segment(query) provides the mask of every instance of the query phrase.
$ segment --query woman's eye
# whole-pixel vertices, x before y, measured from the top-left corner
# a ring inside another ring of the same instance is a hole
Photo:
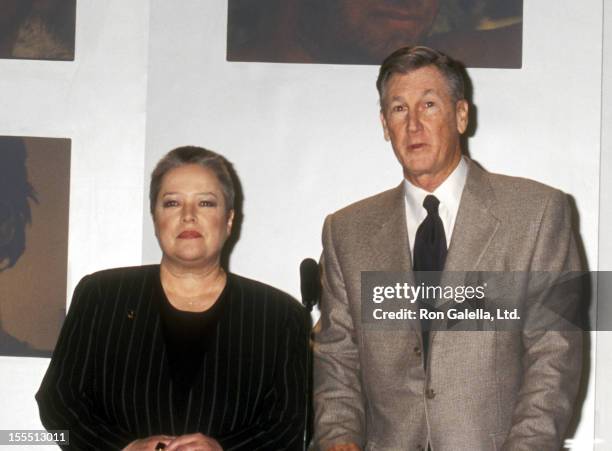
[[[178,206],[178,202],[175,200],[167,200],[163,202],[163,207],[166,208]]]
[[[435,105],[436,104],[432,101],[426,101],[425,103],[425,107],[428,108],[434,107]]]
[[[207,200],[203,200],[199,202],[199,205],[202,207],[214,207],[217,205],[215,201]]]
[[[405,110],[405,106],[403,105],[396,105],[392,107],[392,111],[395,112],[403,112]]]

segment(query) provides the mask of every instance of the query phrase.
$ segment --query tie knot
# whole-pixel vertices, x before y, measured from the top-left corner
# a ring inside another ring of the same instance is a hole
[[[429,216],[430,215],[437,215],[438,213],[439,200],[433,195],[427,195],[424,200],[423,202],[423,206],[427,211]]]

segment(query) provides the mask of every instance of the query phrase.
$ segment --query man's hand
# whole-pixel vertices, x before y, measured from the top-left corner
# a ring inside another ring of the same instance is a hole
[[[164,435],[157,435],[133,441],[126,447],[125,447],[123,451],[155,451],[157,443],[163,443],[167,445],[173,441],[175,437]]]
[[[353,443],[349,443],[345,444],[338,444],[326,449],[326,451],[361,451],[360,447]]]
[[[223,451],[223,450],[219,443],[212,438],[199,433],[183,435],[173,439],[163,451]]]

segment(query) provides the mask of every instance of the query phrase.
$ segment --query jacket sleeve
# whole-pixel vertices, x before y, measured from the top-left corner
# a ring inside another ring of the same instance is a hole
[[[221,437],[215,437],[225,451],[264,451],[279,450],[298,451],[303,449],[306,420],[307,384],[307,358],[311,323],[307,312],[300,305],[287,307],[285,318],[279,321],[282,326],[277,336],[276,349],[277,355],[275,371],[275,382],[265,393],[261,415],[254,424]]]
[[[323,253],[321,258],[322,280],[322,294],[320,308],[321,316],[315,329],[313,355],[314,375],[314,411],[315,415],[314,434],[315,447],[324,450],[336,444],[345,443],[353,443],[363,447],[365,426],[364,403],[362,395],[358,346],[347,293],[341,267],[337,255],[334,241],[333,216],[329,216],[325,222],[323,232]]]
[[[132,440],[128,433],[109,421],[97,411],[96,404],[92,394],[94,359],[93,351],[94,347],[98,313],[98,299],[94,279],[90,276],[86,276],[79,283],[75,290],[68,314],[64,323],[48,369],[36,396],[43,425],[48,429],[69,430],[69,445],[61,448],[66,449],[121,449]]]
[[[567,311],[578,310],[581,299],[576,299],[574,291],[553,290],[545,289],[536,307],[531,310],[523,332],[523,342],[525,353],[523,359],[523,381],[513,413],[511,429],[502,449],[506,451],[555,450],[562,448],[565,431],[572,415],[579,385],[582,365],[582,330],[572,322],[561,323],[558,316],[550,313],[560,308],[547,309],[551,303]],[[580,262],[572,230],[568,203],[563,193],[554,190],[543,212],[531,265],[532,275],[536,271],[546,272],[547,276],[553,278],[548,287],[554,287],[558,279],[580,270]]]

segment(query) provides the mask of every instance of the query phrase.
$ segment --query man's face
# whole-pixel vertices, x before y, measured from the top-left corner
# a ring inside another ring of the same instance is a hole
[[[468,105],[465,100],[453,101],[446,79],[435,66],[427,66],[405,74],[394,74],[389,80],[385,88],[381,116],[385,139],[391,142],[395,154],[403,168],[404,176],[413,184],[431,192],[444,181],[456,166],[461,158],[460,135],[466,130],[468,119]]]
[[[370,57],[381,60],[395,49],[408,45],[414,45],[424,38],[431,28],[438,11],[438,0],[337,0],[340,32],[345,33],[346,38],[357,46]]]

